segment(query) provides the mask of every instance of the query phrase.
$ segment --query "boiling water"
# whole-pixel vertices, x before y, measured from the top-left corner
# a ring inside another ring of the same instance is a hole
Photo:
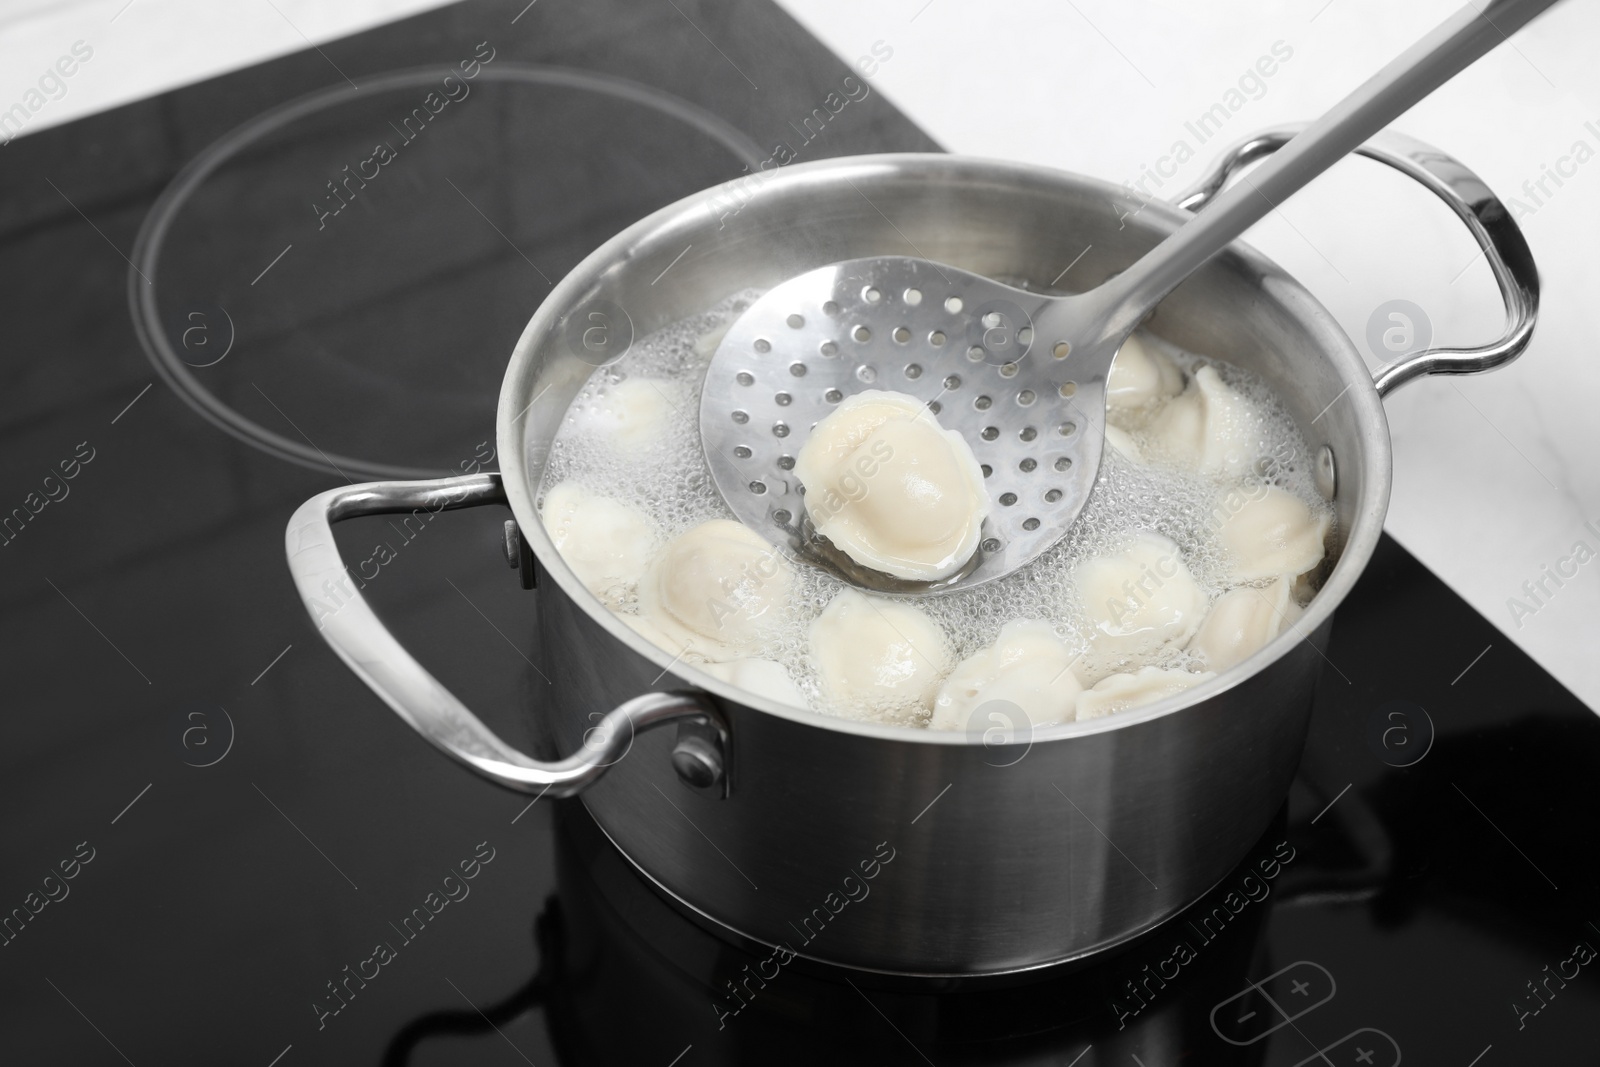
[[[540,492],[570,480],[590,491],[630,503],[654,520],[664,542],[707,520],[734,518],[715,486],[703,454],[698,425],[699,389],[717,342],[728,325],[758,294],[751,292],[731,298],[705,314],[677,323],[638,341],[623,359],[597,370],[573,402],[555,439]],[[1198,585],[1212,598],[1239,583],[1231,579],[1229,561],[1217,538],[1219,493],[1240,483],[1161,465],[1135,464],[1108,445],[1104,451],[1099,479],[1079,517],[1059,543],[1018,572],[969,590],[917,597],[915,602],[944,629],[953,649],[952,664],[992,644],[1004,622],[1020,619],[1046,619],[1070,647],[1088,653],[1084,616],[1073,587],[1072,571],[1081,562],[1124,549],[1133,530],[1153,530],[1173,540]],[[1291,416],[1261,378],[1232,365],[1192,355],[1143,334],[1147,346],[1160,347],[1188,373],[1203,365],[1213,365],[1224,382],[1245,399],[1259,457],[1241,492],[1269,485],[1289,491],[1321,513],[1328,510],[1312,482],[1307,447]],[[815,567],[798,564],[789,616],[760,655],[782,663],[816,711],[920,726],[927,721],[926,709],[885,708],[870,711],[826,707],[807,648],[810,623],[846,584]],[[609,442],[610,425],[601,410],[607,391],[628,378],[647,378],[668,384],[661,389],[667,414],[652,447],[621,458]],[[1142,667],[1201,668],[1183,649],[1165,648],[1133,663],[1098,663],[1087,657],[1078,673],[1086,684],[1113,671]],[[637,600],[626,600],[617,607],[622,614],[637,613]]]

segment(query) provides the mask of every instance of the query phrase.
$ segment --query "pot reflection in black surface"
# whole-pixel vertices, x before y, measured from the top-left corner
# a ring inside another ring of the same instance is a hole
[[[1529,944],[1565,947],[1583,937],[1584,919],[1559,908],[1530,906],[1529,882],[1540,875],[1510,863],[1486,862],[1476,813],[1440,776],[1493,758],[1545,766],[1578,806],[1595,724],[1543,717],[1467,735],[1443,736],[1425,767],[1386,771],[1368,786],[1343,792],[1327,783],[1341,776],[1312,748],[1286,808],[1240,866],[1201,901],[1131,945],[1092,960],[1022,976],[971,981],[902,979],[832,968],[795,957],[777,965],[762,946],[733,944],[659,894],[606,839],[578,803],[557,806],[556,892],[534,923],[541,965],[530,981],[492,1006],[424,1015],[395,1035],[384,1063],[403,1065],[424,1042],[438,1055],[452,1035],[485,1034],[530,1010],[540,1010],[562,1065],[666,1062],[688,1049],[684,1064],[882,1063],[1108,1065],[1298,1065],[1348,1031],[1381,1064],[1392,1046],[1420,1055],[1438,1040],[1440,1023],[1463,1024],[1465,1011],[1486,1043],[1518,1020],[1474,1012],[1461,989],[1513,997],[1539,966],[1505,975],[1483,965],[1503,955],[1526,956]],[[1592,981],[1580,978],[1560,986],[1563,1012],[1538,1023],[1544,1039],[1577,1040],[1600,1006]],[[1438,956],[1401,962],[1388,975],[1357,964],[1393,938],[1433,945]],[[1258,981],[1286,1005],[1298,993],[1306,998],[1292,1027],[1250,988]],[[1433,987],[1412,988],[1401,972],[1418,967],[1446,972]],[[1487,790],[1481,800],[1497,809],[1507,802]],[[1561,872],[1592,883],[1594,870]],[[1453,932],[1437,945],[1441,925]]]
[[[1245,988],[1250,974],[1272,969],[1260,964],[1261,932],[1269,909],[1252,902],[1210,943],[1183,925],[1209,911],[1285,839],[1282,814],[1242,866],[1195,907],[1120,951],[1082,963],[1019,976],[971,981],[898,978],[833,968],[795,957],[779,965],[764,946],[739,947],[710,932],[643,880],[577,804],[562,804],[558,812],[557,895],[550,898],[535,923],[541,968],[523,987],[490,1007],[424,1015],[395,1036],[384,1063],[402,1065],[423,1041],[486,1031],[539,1007],[564,1065],[654,1062],[670,1044],[668,1058],[692,1046],[694,1064],[897,1062],[927,1057],[940,1064],[1123,1064],[1135,1053],[1152,1063],[1172,1063],[1187,1050],[1205,1047],[1211,1064],[1262,1064],[1267,1045],[1227,1047],[1211,1031],[1212,990]],[[1194,958],[1167,981],[1156,970],[1171,973],[1174,940],[1195,945]]]
[[[452,1035],[476,1035],[491,1031],[539,1007],[553,1002],[552,994],[563,971],[565,933],[559,898],[551,897],[534,921],[532,934],[540,960],[539,969],[528,981],[500,1001],[484,1005],[478,1010],[443,1010],[422,1015],[405,1026],[388,1043],[381,1061],[382,1067],[400,1067],[411,1062],[413,1053],[427,1040]]]

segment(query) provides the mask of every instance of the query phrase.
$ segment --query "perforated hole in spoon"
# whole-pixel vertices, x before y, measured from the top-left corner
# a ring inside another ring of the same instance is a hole
[[[864,587],[889,592],[922,592],[966,587],[1005,575],[1026,564],[1059,540],[1083,506],[1098,471],[1103,438],[1105,369],[1054,354],[1066,339],[1036,336],[1037,313],[1053,299],[953,268],[906,257],[879,257],[827,266],[784,282],[757,300],[730,328],[710,362],[701,399],[700,421],[705,453],[718,488],[738,518],[773,542]],[[936,583],[909,582],[859,567],[813,532],[806,515],[803,488],[792,473],[793,461],[816,424],[846,397],[871,389],[891,390],[920,399],[943,427],[961,432],[982,467],[991,507],[977,552],[960,573]]]

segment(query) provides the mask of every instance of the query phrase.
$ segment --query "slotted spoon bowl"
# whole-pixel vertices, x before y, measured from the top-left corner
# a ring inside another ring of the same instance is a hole
[[[1029,324],[1051,299],[948,266],[906,257],[879,257],[832,265],[796,277],[770,290],[730,328],[714,357],[702,394],[701,425],[708,460],[720,486],[743,520],[771,539],[868,588],[899,592],[952,587],[1008,573],[1048,548],[1075,516],[1094,479],[1099,452],[1084,453],[1104,409],[1104,376],[1082,376],[1055,358],[1030,358],[1035,336]],[[893,390],[921,399],[944,426],[960,427],[982,469],[993,508],[977,552],[957,574],[937,582],[911,582],[860,566],[812,530],[792,467],[808,432],[847,396],[867,389]],[[785,310],[774,328],[767,308]]]

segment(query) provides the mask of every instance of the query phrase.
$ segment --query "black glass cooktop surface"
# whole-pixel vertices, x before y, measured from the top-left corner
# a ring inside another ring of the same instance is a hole
[[[1135,944],[1067,972],[976,988],[883,983],[795,963],[764,984],[744,981],[756,959],[708,935],[644,886],[573,801],[537,801],[498,790],[446,761],[401,724],[324,646],[306,617],[283,564],[283,525],[300,501],[347,478],[493,467],[493,400],[507,353],[534,306],[584,254],[641,214],[763,161],[781,141],[797,160],[879,150],[938,150],[874,89],[866,71],[896,60],[889,40],[860,66],[841,62],[770,4],[464,3],[28,137],[0,149],[0,439],[0,668],[7,712],[0,730],[0,1059],[7,1063],[473,1064],[997,1063],[1077,1066],[1600,1063],[1600,876],[1591,842],[1599,817],[1600,720],[1389,539],[1335,622],[1301,773],[1273,827],[1212,894]],[[365,518],[340,529],[347,549],[389,548],[368,595],[434,672],[513,745],[534,742],[533,603],[501,556],[502,515],[467,511],[415,532]]]

